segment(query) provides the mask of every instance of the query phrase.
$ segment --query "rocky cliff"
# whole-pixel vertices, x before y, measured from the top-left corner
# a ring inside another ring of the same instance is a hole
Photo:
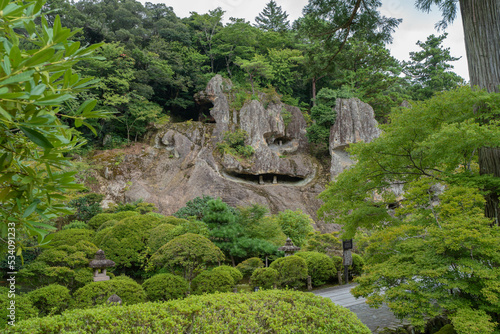
[[[350,144],[362,141],[367,143],[378,137],[381,134],[374,116],[374,112],[371,106],[355,98],[350,99],[337,99],[335,109],[337,115],[336,120],[330,131],[330,143],[329,143],[331,159],[331,166],[330,170],[332,181],[339,174],[354,163],[350,158],[346,150]]]
[[[316,198],[330,180],[329,166],[322,165],[308,153],[308,145],[306,137],[306,123],[299,108],[284,104],[274,97],[259,92],[259,100],[246,100],[241,107],[235,108],[233,102],[235,98],[231,82],[217,75],[208,84],[206,89],[195,96],[195,100],[206,113],[203,117],[206,122],[195,122],[173,123],[150,131],[145,142],[124,149],[96,152],[92,159],[97,172],[88,184],[94,191],[106,194],[105,205],[113,202],[142,200],[156,204],[162,213],[171,215],[193,198],[203,195],[219,197],[232,206],[247,206],[254,203],[267,205],[273,214],[286,209],[295,210],[299,209],[315,218],[322,201]],[[368,141],[378,134],[373,116],[373,110],[358,100],[340,100],[337,104],[337,121],[332,128],[331,150],[332,154],[332,175],[343,168],[343,159],[349,159],[343,150],[348,144],[361,140]],[[246,158],[219,150],[216,144],[224,141],[224,134],[239,129],[243,130],[248,134],[245,144],[253,147],[254,153]],[[338,229],[338,226],[325,226],[318,221],[316,228],[324,232]]]

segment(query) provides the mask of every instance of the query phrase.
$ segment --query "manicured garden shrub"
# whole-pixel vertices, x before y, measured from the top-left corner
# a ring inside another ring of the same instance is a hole
[[[153,301],[165,301],[182,298],[186,296],[186,292],[189,291],[189,286],[187,281],[181,277],[176,275],[170,274],[158,274],[146,280],[142,285],[142,286],[146,293],[148,300]]]
[[[76,244],[81,241],[87,241],[91,242],[94,237],[95,233],[94,231],[85,229],[70,229],[66,230],[62,230],[54,233],[50,244],[52,248],[63,245],[67,245],[72,246]]]
[[[349,271],[352,277],[360,276],[363,272],[364,262],[363,258],[359,255],[355,253],[352,253],[352,258],[353,262],[352,266],[349,267]]]
[[[86,308],[104,304],[111,295],[116,294],[121,298],[123,303],[128,305],[143,302],[146,300],[146,295],[141,285],[129,277],[123,276],[119,276],[107,281],[94,282],[90,283],[79,289],[73,294],[74,304],[74,308]]]
[[[173,239],[170,232],[177,226],[170,224],[162,224],[151,230],[147,245],[152,255],[160,248],[171,240]]]
[[[227,266],[228,265],[224,265],[217,267],[212,270],[213,271],[219,272],[220,271],[229,273],[234,280],[234,284],[237,284],[242,280],[243,276],[240,271],[233,267]]]
[[[88,224],[82,221],[76,220],[75,220],[62,227],[62,230],[75,229],[89,229],[89,228]]]
[[[220,262],[225,258],[221,250],[207,238],[197,234],[187,233],[175,238],[162,247],[151,257],[150,262],[153,267],[160,268],[164,267],[169,270],[173,270],[177,268],[181,268],[183,272],[183,277],[190,282],[204,267],[207,264]]]
[[[293,291],[268,290],[254,293],[238,294],[231,293],[189,297],[189,298],[161,303],[148,303],[117,307],[98,307],[94,309],[68,311],[59,316],[29,319],[8,328],[6,333],[33,334],[85,333],[245,333],[304,333],[327,334],[337,333],[342,334],[371,334],[370,330],[348,309],[335,305],[331,300],[308,293]]]
[[[309,251],[311,252],[300,252],[296,253],[296,255],[305,259],[308,269],[308,273],[311,277],[313,287],[314,286],[320,286],[325,284],[336,274],[336,270],[335,265],[331,258],[324,254],[317,252]]]
[[[123,212],[113,213],[102,213],[95,216],[91,219],[88,222],[89,227],[95,230],[96,230],[105,222],[111,220],[115,220],[119,221],[125,218],[131,217],[132,216],[139,215],[139,212],[133,211],[121,211]]]
[[[171,216],[164,216],[163,218],[165,222],[166,223],[177,226],[182,225],[188,222],[189,222],[189,220],[177,217]]]
[[[26,295],[22,295],[16,294],[15,301],[15,310],[9,310],[8,307],[12,308],[10,302],[11,298],[8,298],[9,289],[5,287],[0,287],[0,296],[3,296],[0,299],[0,331],[7,326],[7,322],[13,319],[6,317],[14,312],[15,320],[15,325],[20,321],[26,320],[33,317],[37,317],[39,312],[33,305],[30,299]]]
[[[138,271],[144,263],[145,259],[144,255],[151,230],[164,223],[162,219],[144,215],[136,215],[123,219],[114,225],[99,232],[99,240],[96,236],[94,240],[99,243],[96,245],[105,252],[107,258],[115,262],[117,271],[122,272],[129,268],[133,268],[127,272],[132,273]],[[121,212],[116,214],[117,215],[126,212]],[[107,234],[103,233],[108,230]]]
[[[31,300],[33,306],[38,309],[40,317],[41,316],[60,314],[63,311],[67,309],[70,302],[71,298],[68,288],[57,284],[53,284],[32,291],[27,294],[27,297]]]
[[[96,233],[97,231],[96,236],[98,232],[109,227],[111,227],[118,223],[118,220],[112,219],[106,221],[99,226],[96,231]]]
[[[437,332],[434,334],[457,334],[457,333],[451,324],[448,324],[444,326]]]
[[[252,288],[259,287],[263,289],[269,289],[273,288],[274,284],[276,284],[279,276],[279,273],[273,268],[268,267],[266,268],[259,268],[254,271],[250,279],[250,284]]]
[[[221,270],[217,271],[204,271],[202,272],[192,280],[191,289],[192,293],[195,294],[211,293],[220,292],[231,292],[235,284],[234,279],[229,272]]]
[[[198,234],[203,236],[208,237],[209,233],[208,226],[204,222],[196,221],[190,221],[173,217],[165,217],[169,221],[173,221],[171,218],[178,221],[184,221],[179,225],[174,225],[170,223],[161,225],[152,230],[150,236],[149,240],[148,245],[152,254],[164,245],[176,237],[189,233]],[[176,224],[180,222],[175,222]]]
[[[343,269],[343,261],[342,257],[338,256],[332,256],[331,258],[335,266],[336,271],[342,271]]]
[[[111,226],[101,229],[97,232],[92,240],[95,245],[101,245],[110,233],[111,233],[112,229],[113,226]]]
[[[62,245],[44,250],[34,261],[18,272],[18,277],[19,281],[37,288],[43,286],[56,283],[64,286],[73,291],[92,281],[92,276],[90,268],[88,266],[89,261],[94,258],[95,254],[98,249],[95,245],[88,241],[80,241],[72,246],[66,245]]]
[[[300,287],[304,286],[308,275],[308,270],[306,262],[304,259],[296,255],[288,256],[289,257],[280,258],[271,263],[270,267],[276,270],[279,275],[278,280],[278,284],[283,287]]]
[[[236,268],[237,269],[243,274],[243,277],[250,277],[256,269],[264,267],[264,263],[261,259],[256,257],[252,257],[252,258],[247,259],[237,265]]]

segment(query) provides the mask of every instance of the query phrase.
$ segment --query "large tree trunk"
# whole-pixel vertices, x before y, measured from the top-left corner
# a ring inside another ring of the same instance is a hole
[[[471,85],[487,90],[489,92],[499,92],[500,78],[500,1],[496,0],[460,0],[460,4],[465,40],[466,51]]]
[[[492,174],[496,177],[500,177],[500,148],[481,148],[479,152],[480,175],[488,174]],[[498,189],[485,189],[490,192],[486,197],[485,216],[495,219],[495,224],[499,226],[499,202]]]
[[[500,78],[500,0],[460,0],[460,6],[462,18],[470,80],[472,87],[477,86],[490,92],[499,92]],[[484,147],[480,149],[479,156],[480,174],[490,174],[500,178],[500,149],[494,148]],[[485,189],[490,192],[486,197],[486,203],[485,214],[487,217],[494,218],[496,224],[499,224],[499,199],[497,195],[500,191],[499,189]]]

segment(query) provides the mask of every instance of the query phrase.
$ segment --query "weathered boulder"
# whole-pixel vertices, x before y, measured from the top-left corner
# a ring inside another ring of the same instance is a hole
[[[259,100],[247,100],[240,110],[230,110],[230,81],[216,75],[209,83],[206,90],[197,94],[195,98],[199,104],[214,104],[209,111],[216,123],[193,122],[175,123],[152,130],[146,138],[145,142],[125,149],[99,152],[94,155],[94,164],[99,167],[95,177],[97,181],[89,185],[94,191],[106,194],[106,203],[141,200],[156,204],[162,214],[173,214],[190,200],[203,195],[219,197],[232,206],[247,206],[255,203],[266,205],[274,213],[288,209],[293,210],[300,209],[314,218],[322,202],[317,197],[329,180],[328,171],[311,156],[307,154],[306,123],[299,108],[288,106],[278,101],[269,101],[264,94],[259,94]],[[220,152],[217,146],[226,131],[233,131],[239,128],[249,133],[246,144],[252,146],[255,152],[249,159]],[[316,228],[325,232],[338,229],[338,226],[317,224]],[[282,119],[286,114],[287,123]]]
[[[350,158],[346,149],[350,144],[363,141],[368,143],[379,136],[380,132],[372,107],[356,98],[349,99],[337,99],[335,109],[337,115],[335,123],[332,127],[330,133],[330,141],[331,167],[330,172],[332,180],[339,174],[354,163]]]

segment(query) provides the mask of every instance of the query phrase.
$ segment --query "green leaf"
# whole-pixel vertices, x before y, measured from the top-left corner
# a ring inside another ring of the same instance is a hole
[[[33,142],[39,146],[46,149],[54,148],[54,147],[46,137],[41,134],[41,133],[31,129],[24,127],[20,127],[21,131]]]
[[[55,95],[50,95],[34,102],[35,105],[45,106],[48,105],[56,105],[60,104],[65,101],[73,98],[73,96],[69,94],[53,94]]]
[[[36,53],[31,57],[27,59],[23,66],[30,67],[34,65],[40,65],[47,61],[54,55],[55,51],[52,47],[48,49],[42,50]]]
[[[7,84],[24,82],[30,80],[32,77],[33,73],[35,73],[35,70],[28,70],[30,71],[23,72],[6,79],[2,81],[0,81],[0,86],[3,85],[7,85]]]
[[[0,115],[1,115],[7,119],[7,120],[12,121],[12,116],[0,106]]]
[[[30,95],[35,96],[41,95],[45,90],[47,86],[45,84],[41,84],[37,86],[36,86],[31,90]]]
[[[19,47],[16,45],[14,45],[11,50],[9,56],[11,60],[12,64],[13,67],[16,68],[22,60],[22,56]]]
[[[38,204],[38,202],[35,202],[31,204],[25,211],[22,217],[25,218],[26,218],[34,212]]]

